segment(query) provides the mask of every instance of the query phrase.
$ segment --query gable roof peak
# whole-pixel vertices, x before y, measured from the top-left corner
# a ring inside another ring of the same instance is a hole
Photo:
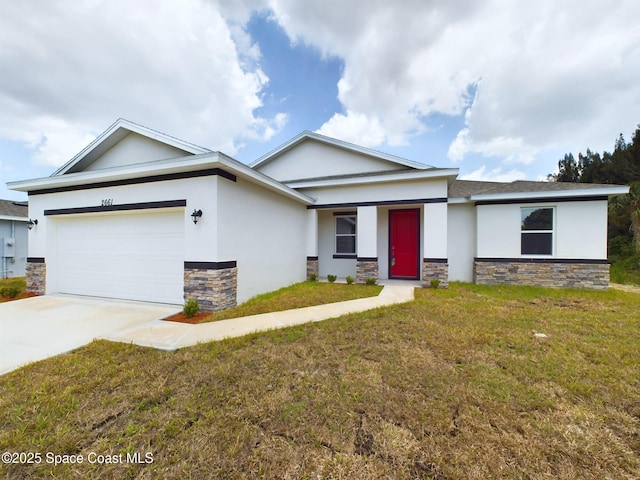
[[[52,177],[67,173],[75,167],[82,165],[88,165],[99,157],[129,134],[134,133],[184,151],[194,155],[205,153],[211,153],[212,151],[208,149],[179,139],[128,120],[121,117],[119,118],[82,150],[70,160],[53,173]]]
[[[307,140],[311,140],[367,156],[375,158],[406,167],[422,170],[435,168],[433,166],[399,157],[366,147],[361,146],[342,140],[330,137],[314,132],[305,130],[261,157],[249,165],[254,169],[262,166],[277,158],[282,154]]]

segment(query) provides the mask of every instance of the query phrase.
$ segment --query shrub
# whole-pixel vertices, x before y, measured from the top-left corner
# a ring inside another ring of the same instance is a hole
[[[336,275],[328,274],[327,277],[328,282],[330,283],[334,283],[336,281],[337,277]]]
[[[354,278],[350,276],[347,276],[346,279],[347,284],[351,285],[352,284],[354,283]]]
[[[432,279],[430,282],[430,287],[436,289],[439,287],[440,283],[441,283],[439,279]]]
[[[188,318],[192,317],[197,313],[199,309],[199,305],[197,301],[192,299],[193,300],[188,300],[185,304],[183,310],[184,315]]]
[[[310,275],[309,273],[309,281],[314,282],[317,280],[317,275],[315,273],[311,273]]]
[[[8,285],[0,287],[0,296],[8,297],[9,298],[13,298],[17,297],[21,290],[19,287],[12,285]]]
[[[366,285],[376,285],[377,281],[377,279],[375,278],[367,278],[365,282],[366,282]]]

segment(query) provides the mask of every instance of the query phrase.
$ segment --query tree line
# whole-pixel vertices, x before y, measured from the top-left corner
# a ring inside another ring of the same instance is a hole
[[[632,141],[627,143],[622,134],[616,139],[613,152],[605,152],[601,154],[587,149],[585,154],[579,153],[577,162],[572,153],[565,154],[563,159],[558,162],[558,172],[547,176],[548,181],[563,182],[630,185],[630,193],[614,198],[609,205],[609,233],[610,255],[612,249],[620,251],[613,252],[627,256],[634,254],[632,251],[623,251],[628,246],[635,246],[636,254],[640,253],[640,124],[632,135]]]

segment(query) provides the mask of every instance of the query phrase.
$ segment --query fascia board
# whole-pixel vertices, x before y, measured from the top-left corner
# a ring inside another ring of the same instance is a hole
[[[358,177],[339,179],[316,180],[306,181],[287,182],[286,185],[292,188],[302,188],[325,187],[378,183],[406,181],[410,180],[432,178],[445,178],[456,177],[458,174],[458,169],[440,169],[436,171],[422,170],[413,172],[393,173],[386,175]]]
[[[473,203],[468,198],[462,197],[456,197],[452,198],[448,198],[447,203],[450,204],[464,204]]]
[[[512,200],[518,200],[530,198],[534,199],[551,198],[563,198],[593,196],[613,196],[625,194],[629,192],[629,186],[611,186],[613,187],[569,190],[541,191],[517,192],[497,194],[477,194],[467,197],[472,201]]]
[[[12,221],[28,223],[28,217],[22,217],[10,216],[0,215],[0,221]]]

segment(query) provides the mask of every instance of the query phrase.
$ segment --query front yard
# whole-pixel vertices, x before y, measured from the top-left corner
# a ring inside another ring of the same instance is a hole
[[[640,295],[612,290],[604,292],[513,287],[487,287],[455,283],[447,290],[416,290],[416,301],[326,321],[168,352],[103,341],[0,377],[0,452],[39,452],[42,460],[36,464],[0,463],[0,476],[11,478],[201,478],[468,479],[512,478],[529,479],[631,479],[640,477]],[[77,456],[83,463],[52,465],[45,453]],[[105,463],[105,459],[123,459],[123,463]]]

